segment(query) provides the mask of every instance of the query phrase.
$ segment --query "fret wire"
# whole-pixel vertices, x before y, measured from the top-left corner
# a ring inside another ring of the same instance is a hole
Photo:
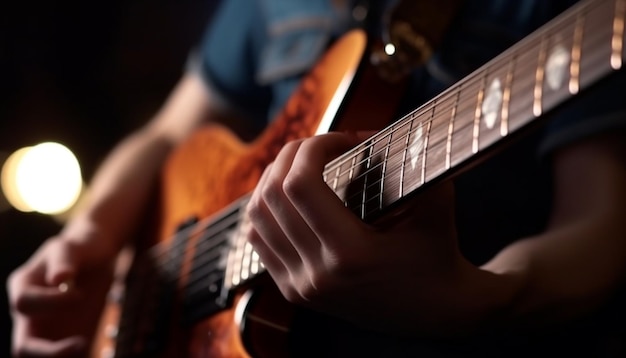
[[[569,90],[571,94],[578,94],[580,83],[579,85],[581,51],[582,47],[583,25],[583,20],[582,16],[577,16],[576,21],[574,33],[573,44],[571,52],[570,73]]]
[[[352,158],[350,167],[349,172],[349,182],[352,182],[354,177],[354,171],[356,163],[356,156],[353,156]]]
[[[252,245],[246,240],[244,244],[244,249],[242,261],[242,267],[241,276],[242,280],[245,280],[249,278],[250,274],[250,270],[252,251]]]
[[[501,136],[507,136],[509,128],[508,122],[509,118],[509,110],[511,95],[511,91],[513,79],[513,73],[517,57],[513,56],[510,62],[505,78],[505,84],[503,94],[502,106],[501,113],[501,121],[500,132]]]
[[[413,116],[409,122],[409,128],[407,132],[405,142],[404,149],[402,152],[401,172],[400,177],[399,193],[398,197],[401,198],[403,197],[405,171],[407,155],[410,141],[410,135],[413,129],[414,118]]]
[[[347,185],[351,184],[354,180],[354,172],[356,167],[356,163],[357,157],[355,156],[353,156],[351,160],[350,168],[349,170],[348,183]],[[344,206],[348,207],[348,198],[346,197],[343,202],[344,202]]]
[[[542,112],[543,85],[545,73],[545,65],[547,49],[547,37],[542,37],[539,52],[537,63],[537,68],[535,74],[535,84],[533,92],[533,114],[537,117],[541,116]]]
[[[476,106],[474,112],[474,117],[472,139],[472,153],[478,153],[480,123],[480,119],[482,115],[482,111],[481,109],[484,96],[484,92],[486,77],[486,73],[483,74],[482,84],[479,91],[477,95]]]
[[[260,271],[260,267],[259,262],[260,264],[260,258],[257,252],[256,251],[252,251],[251,266],[251,272],[254,274],[258,273]]]
[[[235,286],[241,283],[242,258],[243,256],[243,245],[244,243],[240,235],[234,235],[236,241],[235,246],[234,261],[232,274],[231,281],[234,286]]]
[[[426,134],[424,140],[424,146],[422,156],[422,165],[421,172],[422,184],[425,183],[425,178],[426,160],[426,156],[428,145],[429,138],[432,122],[434,119],[436,100],[433,103],[432,109],[431,116],[427,124]]]
[[[454,103],[450,112],[450,114],[446,144],[446,159],[445,168],[450,169],[451,157],[452,137],[456,115],[457,108],[460,94],[460,90],[456,92],[456,96],[454,100]]]
[[[385,154],[384,154],[382,171],[381,175],[380,192],[379,208],[381,209],[383,208],[384,188],[384,181],[386,175],[387,163],[389,158],[390,142],[391,144],[393,130],[391,130],[390,133],[387,138],[387,143],[385,147]]]
[[[365,207],[367,199],[366,197],[367,193],[368,183],[368,177],[367,173],[364,177],[364,185],[362,193],[361,208],[361,218],[364,219],[365,217],[365,212],[366,208]],[[366,172],[368,172],[371,167],[371,157],[372,159],[371,153],[373,149],[372,145],[368,146],[369,154],[366,161]]]
[[[234,252],[231,250],[229,250],[227,258],[227,262],[224,276],[225,278],[225,285],[229,288],[231,283],[232,285],[232,280],[231,280],[234,263]]]
[[[615,14],[613,22],[613,34],[611,40],[611,46],[612,50],[611,59],[611,67],[615,70],[619,70],[622,66],[623,57],[622,53],[624,45],[624,27],[626,8],[626,0],[617,0],[615,4]]]

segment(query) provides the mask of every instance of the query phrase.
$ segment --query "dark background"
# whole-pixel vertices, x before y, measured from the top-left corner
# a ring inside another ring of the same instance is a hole
[[[146,122],[156,110],[182,73],[188,53],[198,41],[218,0],[111,0],[106,2],[42,0],[3,3],[0,13],[0,163],[16,149],[46,141],[57,141],[69,147],[80,160],[84,180],[88,182],[99,164],[110,148],[126,134]],[[26,260],[45,238],[55,234],[62,224],[47,216],[30,213],[21,213],[9,207],[0,193],[0,279],[3,289],[9,272]],[[5,289],[0,297],[0,357],[9,356],[11,328]]]

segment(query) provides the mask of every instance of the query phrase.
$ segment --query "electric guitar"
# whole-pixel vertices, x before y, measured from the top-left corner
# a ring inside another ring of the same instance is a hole
[[[304,80],[277,119],[252,143],[243,143],[226,128],[214,125],[201,129],[172,154],[163,172],[156,233],[136,246],[125,262],[130,266],[124,280],[114,283],[92,350],[93,357],[210,357],[355,356],[354,346],[363,345],[361,333],[348,333],[350,326],[289,306],[275,290],[257,254],[245,239],[248,228],[245,211],[247,201],[264,168],[287,141],[343,128],[383,129],[353,149],[327,164],[322,177],[354,214],[368,222],[379,218],[421,191],[495,152],[500,146],[541,121],[546,113],[594,85],[621,71],[626,53],[624,42],[626,0],[588,0],[579,3],[427,103],[388,126],[403,87],[377,80],[365,58],[368,39],[358,30],[347,34],[333,45]],[[307,350],[303,341],[328,351]]]

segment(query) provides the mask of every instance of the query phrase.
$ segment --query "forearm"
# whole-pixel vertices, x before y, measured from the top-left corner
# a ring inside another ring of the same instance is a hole
[[[195,73],[188,73],[179,83],[163,107],[155,117],[142,128],[119,143],[104,161],[90,184],[86,199],[62,232],[62,236],[77,239],[87,239],[93,236],[103,236],[103,241],[110,243],[108,249],[118,250],[138,226],[158,178],[162,165],[171,150],[210,117],[211,109],[209,95],[206,91],[201,79]]]
[[[165,140],[159,139],[147,130],[143,130],[131,135],[124,140],[110,153],[96,173],[90,185],[84,202],[63,230],[62,235],[70,238],[83,239],[88,238],[93,234],[104,237],[112,250],[118,250],[124,243],[140,221],[149,197],[153,191],[160,168],[172,145]]]
[[[626,162],[622,135],[607,135],[596,137],[564,149],[554,155],[555,194],[552,215],[545,231],[534,237],[520,240],[506,248],[482,268],[504,278],[516,277],[517,283],[513,301],[504,303],[503,319],[511,324],[522,323],[557,322],[588,313],[604,302],[619,285],[623,284],[626,273],[626,227],[624,220],[626,213]]]
[[[534,329],[545,323],[561,323],[591,312],[599,307],[624,282],[626,273],[626,227],[624,220],[626,213],[626,161],[622,138],[613,134],[594,138],[562,150],[554,155],[554,203],[547,227],[544,231],[532,237],[522,238],[506,247],[490,261],[481,267],[475,267],[460,259],[457,279],[450,286],[450,306],[457,302],[453,312],[442,312],[463,325],[470,331],[483,327],[491,329],[498,328],[515,330]]]
[[[610,217],[592,217],[547,232],[540,236],[524,240],[512,245],[503,251],[483,268],[500,276],[509,278],[514,277],[517,281],[512,300],[503,304],[500,318],[508,325],[561,322],[591,312],[608,299],[610,295],[624,279],[626,260],[623,241],[625,232],[618,233],[621,219],[616,216]]]

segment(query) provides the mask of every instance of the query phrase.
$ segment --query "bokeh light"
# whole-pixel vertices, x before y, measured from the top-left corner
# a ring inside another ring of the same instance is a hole
[[[82,176],[78,161],[74,154],[66,147],[58,143],[48,142],[31,147],[21,148],[9,156],[2,168],[1,180],[2,188],[5,196],[12,206],[21,211],[27,212],[34,211],[46,214],[57,214],[65,212],[73,206],[79,198],[82,188]]]

